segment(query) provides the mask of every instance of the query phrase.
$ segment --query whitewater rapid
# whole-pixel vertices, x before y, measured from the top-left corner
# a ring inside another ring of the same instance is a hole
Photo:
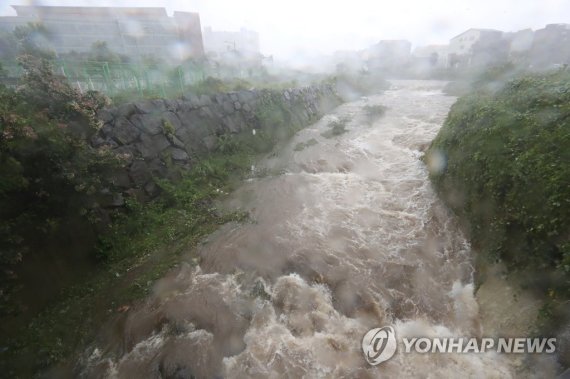
[[[112,346],[91,347],[82,364],[82,376],[130,378],[162,377],[233,378],[429,378],[473,377],[502,378],[515,376],[512,365],[504,356],[491,352],[483,354],[399,354],[377,366],[370,366],[364,358],[360,343],[368,329],[388,325],[393,326],[398,337],[431,336],[481,337],[479,310],[474,295],[472,258],[469,243],[433,191],[421,155],[440,128],[455,98],[442,94],[443,82],[425,81],[396,81],[387,92],[343,105],[296,135],[290,143],[271,154],[254,168],[259,175],[247,181],[224,201],[225,209],[249,211],[252,222],[225,225],[200,247],[198,265],[184,264],[157,283],[151,298],[143,305],[131,311],[118,332],[119,338]],[[347,133],[329,138],[322,136],[337,121],[346,122]],[[370,118],[366,107],[384,105],[387,113],[379,118]],[[301,150],[298,144],[317,140]]]

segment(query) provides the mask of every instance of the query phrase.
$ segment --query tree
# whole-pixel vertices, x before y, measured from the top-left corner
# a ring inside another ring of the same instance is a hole
[[[53,59],[56,55],[54,50],[50,46],[50,40],[52,37],[48,29],[40,23],[29,23],[25,26],[20,26],[16,27],[13,33],[16,40],[18,55],[28,54],[47,59]]]
[[[92,44],[88,57],[89,60],[97,61],[101,61],[113,63],[117,63],[121,62],[120,56],[114,52],[108,47],[107,42],[103,41],[97,41]]]
[[[4,61],[15,61],[17,56],[18,50],[18,44],[16,39],[13,33],[3,32],[5,31],[0,31],[0,59]]]
[[[25,260],[26,255],[43,246],[49,238],[57,240],[67,232],[62,225],[73,217],[81,219],[81,209],[89,209],[89,199],[100,192],[103,186],[109,186],[104,174],[119,162],[111,152],[94,150],[86,143],[85,136],[98,128],[94,113],[106,103],[106,99],[92,91],[82,95],[76,91],[61,77],[53,73],[48,60],[41,56],[26,54],[19,57],[19,61],[24,71],[20,86],[16,89],[0,86],[0,210],[0,262],[6,270],[0,272],[0,286],[5,287],[10,266]],[[0,314],[3,310],[8,292],[4,291],[0,293]],[[84,224],[89,224],[84,216]]]

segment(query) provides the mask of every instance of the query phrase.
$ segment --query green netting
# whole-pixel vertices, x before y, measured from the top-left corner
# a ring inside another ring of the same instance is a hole
[[[178,91],[183,92],[185,87],[204,80],[206,76],[213,75],[202,66],[191,62],[175,67],[163,67],[132,63],[122,63],[98,61],[55,60],[51,62],[57,73],[67,77],[71,84],[82,91],[91,90],[101,91],[111,96],[126,91],[131,92],[135,91],[141,95],[149,95],[166,96],[166,91]],[[13,85],[17,84],[18,80],[22,75],[22,68],[15,62],[2,61],[2,67],[5,74],[2,80],[7,83]]]
[[[176,88],[182,92],[186,85],[193,84],[205,78],[206,74],[204,68],[192,63],[186,64],[172,68],[158,68],[154,66],[140,64],[90,61],[80,61],[58,60],[53,62],[54,67],[57,72],[67,77],[69,81],[82,90],[96,90],[104,92],[110,95],[125,91],[138,91],[141,95],[145,93],[154,93],[165,96],[165,88]]]

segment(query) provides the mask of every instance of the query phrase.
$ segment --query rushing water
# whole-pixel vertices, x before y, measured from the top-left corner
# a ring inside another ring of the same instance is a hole
[[[83,376],[136,378],[151,377],[246,378],[311,377],[350,378],[385,377],[508,377],[514,375],[508,359],[496,354],[397,354],[390,360],[374,367],[366,363],[360,345],[362,337],[370,328],[393,324],[398,336],[480,336],[477,302],[474,297],[470,246],[432,190],[420,154],[437,133],[454,99],[441,94],[442,82],[394,82],[392,89],[380,95],[343,105],[297,135],[292,142],[259,164],[255,171],[267,174],[248,181],[227,199],[227,208],[248,210],[254,222],[223,227],[202,246],[198,266],[184,265],[157,283],[153,296],[146,304],[130,312],[113,343],[89,351],[83,363]],[[322,136],[334,119],[348,119],[347,133],[329,139]],[[389,107],[384,117],[371,121],[366,117],[365,106],[378,104]],[[298,152],[294,147],[313,138],[319,142]]]

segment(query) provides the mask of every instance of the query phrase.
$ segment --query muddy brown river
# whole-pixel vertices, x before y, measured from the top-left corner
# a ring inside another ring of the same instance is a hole
[[[371,328],[392,325],[398,337],[429,336],[481,337],[480,309],[474,296],[472,257],[469,245],[454,220],[433,192],[424,163],[420,159],[422,152],[438,132],[454,99],[440,92],[445,83],[432,81],[395,81],[387,92],[342,105],[296,135],[292,141],[257,164],[254,175],[223,201],[225,209],[249,211],[252,222],[225,225],[200,247],[198,265],[184,264],[157,283],[147,303],[131,311],[124,322],[114,332],[110,342],[89,348],[81,365],[82,377],[139,378],[432,378],[516,378],[516,361],[495,352],[480,354],[402,354],[399,349],[393,358],[374,367],[366,363],[361,346],[362,337]],[[327,138],[322,135],[336,120],[346,121],[347,133]],[[385,115],[372,121],[367,115],[366,106],[387,106]],[[315,139],[302,149],[298,145]]]

